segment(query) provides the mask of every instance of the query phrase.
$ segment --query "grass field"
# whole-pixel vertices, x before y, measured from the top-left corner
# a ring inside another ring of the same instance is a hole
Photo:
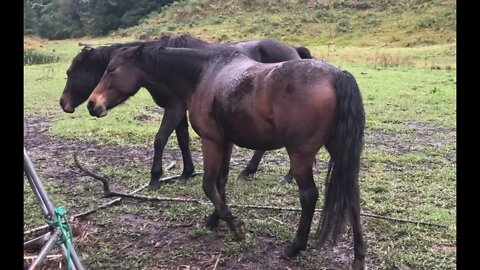
[[[151,14],[135,27],[115,31],[109,37],[54,41],[25,37],[24,48],[59,61],[48,64],[24,66],[24,134],[25,146],[53,202],[74,214],[90,209],[110,200],[102,197],[102,185],[80,171],[74,164],[73,153],[78,152],[82,165],[108,177],[114,190],[130,191],[148,182],[153,152],[153,140],[163,115],[145,89],[103,118],[91,118],[84,103],[72,114],[63,113],[58,102],[66,80],[66,72],[71,60],[80,50],[78,42],[101,44],[156,37],[166,33],[187,33],[211,41],[243,40],[267,36],[293,44],[307,46],[316,58],[323,59],[352,73],[361,89],[366,115],[365,148],[362,156],[360,178],[362,212],[442,224],[447,227],[429,226],[362,217],[369,269],[456,269],[456,2],[451,0],[358,1],[262,0],[191,0],[178,2],[160,12]],[[298,258],[288,261],[279,258],[282,249],[293,237],[300,215],[295,212],[233,208],[233,213],[245,220],[247,232],[246,241],[235,242],[224,222],[214,233],[204,228],[204,217],[213,210],[201,188],[201,175],[184,184],[178,183],[163,186],[159,191],[142,190],[143,195],[197,198],[208,203],[204,205],[177,203],[148,203],[129,200],[98,212],[76,222],[75,245],[86,269],[347,269],[353,257],[353,240],[349,226],[337,244],[318,249],[312,236],[321,214],[315,213],[308,249]],[[285,150],[268,151],[253,180],[246,182],[236,181],[236,176],[246,165],[253,151],[234,147],[227,191],[228,203],[299,207],[296,185],[278,185],[279,180],[290,168]],[[24,180],[24,231],[44,224],[33,194]],[[177,162],[165,175],[179,174],[182,169],[181,155],[174,134],[169,139],[164,155],[164,166]],[[318,153],[314,176],[320,195],[316,208],[323,208],[324,180],[328,158],[324,149]],[[190,128],[191,148],[196,171],[202,171],[200,139]],[[58,261],[53,261],[47,269],[58,269]]]

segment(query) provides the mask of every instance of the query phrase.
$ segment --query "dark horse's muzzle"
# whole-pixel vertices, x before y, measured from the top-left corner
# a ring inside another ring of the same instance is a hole
[[[59,103],[63,111],[67,113],[73,113],[75,110],[73,106],[71,104],[68,98],[63,94],[60,99]]]

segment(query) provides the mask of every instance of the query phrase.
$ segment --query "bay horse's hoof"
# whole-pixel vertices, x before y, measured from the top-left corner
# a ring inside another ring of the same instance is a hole
[[[234,239],[238,241],[243,240],[244,240],[246,235],[244,227],[244,223],[241,219],[237,218],[235,218],[229,222],[227,223],[234,234]]]
[[[354,259],[353,263],[352,264],[352,270],[366,270],[367,268],[366,263],[365,265],[365,260]]]
[[[151,180],[148,187],[149,187],[150,190],[158,190],[161,186],[161,182],[158,180]]]
[[[216,229],[219,223],[219,219],[218,215],[211,214],[207,217],[205,225],[208,229],[212,230]]]

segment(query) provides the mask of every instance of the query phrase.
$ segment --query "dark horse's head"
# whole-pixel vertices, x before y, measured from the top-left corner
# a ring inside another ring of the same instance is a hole
[[[101,117],[107,115],[107,110],[120,104],[136,93],[141,88],[140,81],[144,74],[143,70],[136,64],[140,59],[140,54],[146,44],[143,45],[119,49],[115,52],[100,81],[89,97],[87,107],[92,116]]]
[[[98,77],[103,73],[97,74],[93,71],[97,69],[94,62],[90,58],[94,57],[95,49],[91,48],[85,48],[74,57],[70,66],[67,71],[67,79],[66,84],[60,99],[60,105],[64,112],[71,113],[75,112],[75,108],[85,101],[88,97],[98,81]]]

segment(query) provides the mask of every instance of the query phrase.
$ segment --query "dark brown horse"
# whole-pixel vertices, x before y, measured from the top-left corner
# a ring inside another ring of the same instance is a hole
[[[204,165],[203,190],[215,207],[206,224],[210,228],[216,227],[220,219],[225,220],[237,239],[245,238],[243,222],[231,213],[226,203],[225,188],[228,179],[229,163],[233,144],[250,149],[270,150],[285,147],[290,159],[290,167],[299,188],[299,194],[302,211],[298,229],[292,243],[284,249],[285,257],[293,257],[306,247],[318,194],[312,171],[315,155],[321,147],[325,146],[331,157],[326,180],[326,195],[319,233],[319,241],[321,245],[331,236],[335,239],[343,230],[346,217],[350,218],[354,239],[354,269],[365,269],[365,250],[360,219],[359,186],[359,176],[360,158],[363,146],[365,119],[361,94],[355,79],[351,74],[322,61],[314,60],[295,60],[272,64],[259,63],[238,52],[232,51],[215,52],[190,49],[173,49],[154,46],[139,46],[121,50],[114,56],[101,80],[89,98],[88,109],[92,116],[104,117],[108,110],[125,101],[142,87],[146,87],[155,100],[175,99],[188,109],[190,123],[201,138]],[[154,89],[151,85],[163,86]]]
[[[67,72],[67,81],[59,103],[66,113],[73,113],[76,107],[86,100],[100,80],[115,50],[121,48],[136,46],[146,42],[134,42],[94,48],[85,48],[74,58]],[[146,43],[167,47],[184,48],[194,48],[210,50],[237,49],[249,57],[259,62],[270,63],[285,61],[290,59],[313,58],[306,47],[294,47],[269,39],[263,39],[225,44],[215,44],[206,42],[186,35],[178,36],[164,36],[157,40]],[[188,124],[183,106],[178,108],[178,103],[165,100],[155,100],[156,104],[166,109],[161,124],[154,141],[154,156],[151,171],[150,187],[154,189],[159,187],[160,183],[158,180],[162,174],[162,158],[164,148],[171,133],[175,130],[179,146],[181,150],[184,166],[180,179],[187,179],[193,174],[194,168],[189,147]],[[247,166],[239,175],[239,179],[246,179],[256,172],[260,161],[266,151],[256,151]],[[284,177],[283,182],[291,182],[293,177],[290,170]]]

